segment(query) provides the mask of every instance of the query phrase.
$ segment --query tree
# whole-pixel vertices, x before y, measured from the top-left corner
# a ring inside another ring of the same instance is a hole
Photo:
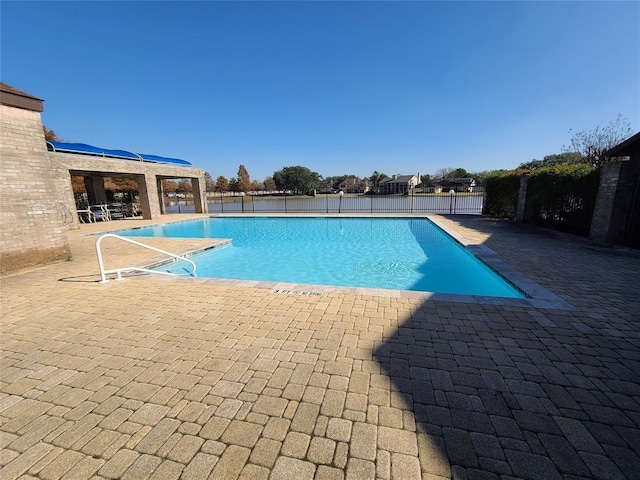
[[[161,183],[162,183],[162,187],[163,191],[165,194],[170,193],[175,193],[176,191],[177,186],[176,182],[164,179],[163,179]]]
[[[480,184],[484,184],[485,183],[487,178],[493,174],[495,172],[501,172],[498,170],[486,170],[484,171],[469,173],[469,177],[473,178],[476,182]]]
[[[53,130],[48,130],[43,124],[43,130],[45,138],[45,140],[50,141],[54,141],[58,142],[63,141]]]
[[[626,139],[631,136],[632,132],[629,121],[619,114],[616,119],[604,127],[598,126],[592,130],[579,131],[573,134],[570,147],[563,147],[564,152],[576,152],[580,154],[585,158],[585,162],[595,167],[598,167],[607,162],[606,152]],[[573,131],[569,129],[569,134]]]
[[[277,188],[275,182],[272,177],[266,177],[264,181],[264,190],[267,191],[275,191]]]
[[[214,191],[221,193],[224,193],[229,191],[229,183],[225,176],[219,176],[216,181],[214,189]]]
[[[105,189],[110,192],[111,197],[115,193],[122,194],[122,200],[126,203],[133,203],[135,196],[138,192],[138,182],[132,178],[122,177],[105,177],[104,182]]]
[[[263,183],[256,180],[254,180],[251,182],[251,186],[250,190],[253,191],[263,191],[265,188]]]
[[[192,185],[190,180],[185,179],[181,179],[178,183],[177,187],[176,188],[176,193],[181,193],[183,194],[188,193],[192,193]]]
[[[76,194],[82,194],[86,193],[86,188],[84,180],[84,177],[80,176],[75,176],[75,175],[71,177],[71,179],[72,189],[75,195]]]
[[[422,188],[435,186],[432,178],[430,175],[426,174],[421,176],[421,184],[420,184]]]
[[[244,165],[240,165],[239,168],[237,177],[238,191],[243,192],[248,192],[251,188],[251,183],[249,174]]]
[[[135,180],[131,178],[121,177],[106,177],[104,183],[106,189],[111,190],[118,192],[138,192],[138,184]]]
[[[369,178],[373,185],[375,187],[379,186],[379,183],[386,178],[390,178],[386,174],[378,172],[379,171],[374,171],[370,177]]]
[[[209,172],[205,172],[205,188],[207,192],[211,192],[215,191],[215,185],[216,185],[211,176]]]
[[[273,179],[278,190],[287,191],[292,191],[295,193],[306,193],[319,186],[321,179],[320,175],[303,166],[293,166],[289,167],[285,167],[281,170],[274,172]]]
[[[229,179],[229,190],[232,192],[240,192],[239,187],[239,183],[237,178],[233,178]]]
[[[566,153],[548,155],[543,158],[543,160],[534,160],[520,164],[518,168],[532,171],[540,168],[566,164],[581,164],[586,163],[586,159],[579,152],[564,152]]]
[[[470,174],[463,168],[457,168],[447,167],[438,170],[435,172],[432,178],[435,183],[444,183],[451,182],[457,178],[469,178]]]

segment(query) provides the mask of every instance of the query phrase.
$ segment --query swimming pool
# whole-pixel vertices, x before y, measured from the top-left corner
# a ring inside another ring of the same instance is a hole
[[[232,238],[232,244],[226,247],[206,251],[190,258],[197,263],[197,276],[202,277],[404,290],[514,298],[525,298],[524,295],[426,218],[344,218],[326,217],[288,218],[278,217],[218,217],[140,228],[119,232],[123,236],[145,237]],[[183,272],[182,261],[161,266],[164,271]]]

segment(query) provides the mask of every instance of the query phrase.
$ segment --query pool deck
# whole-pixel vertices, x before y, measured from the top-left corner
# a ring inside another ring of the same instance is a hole
[[[22,478],[63,479],[362,479],[597,479],[640,478],[640,251],[592,246],[587,240],[541,228],[476,217],[436,217],[437,223],[491,261],[502,262],[511,273],[553,295],[535,305],[397,292],[198,279],[171,280],[146,276],[99,284],[94,233],[158,222],[131,220],[84,225],[69,233],[72,260],[1,277],[0,460],[2,480]],[[159,255],[109,238],[103,243],[107,267],[156,262]],[[210,247],[212,239],[150,239],[149,244],[178,254]],[[198,215],[165,215],[162,222],[202,217]]]

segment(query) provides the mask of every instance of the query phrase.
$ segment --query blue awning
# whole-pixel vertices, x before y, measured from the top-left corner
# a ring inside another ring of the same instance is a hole
[[[180,159],[163,157],[149,154],[139,154],[142,159],[146,161],[149,161],[161,163],[169,163],[181,165],[191,165],[191,163],[185,160]]]
[[[154,163],[166,163],[178,165],[192,165],[187,161],[179,159],[163,157],[155,155],[145,154],[138,154],[124,150],[108,149],[103,148],[81,143],[72,143],[51,141],[47,141],[47,146],[48,150],[56,152],[92,155],[110,158],[114,158],[130,160],[153,162]]]

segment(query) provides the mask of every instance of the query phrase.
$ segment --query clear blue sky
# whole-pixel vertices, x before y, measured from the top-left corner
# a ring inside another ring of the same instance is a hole
[[[630,121],[634,131],[640,130],[640,2],[26,2],[1,2],[1,81],[46,100],[43,122],[67,141],[182,158],[216,176],[236,177],[239,164],[244,164],[253,179],[261,180],[284,166],[304,165],[325,176],[351,173],[367,177],[374,169],[386,173],[431,173],[443,167],[462,167],[470,171],[517,167],[520,163],[558,152],[570,139],[569,129],[584,130],[609,123],[620,113]]]

